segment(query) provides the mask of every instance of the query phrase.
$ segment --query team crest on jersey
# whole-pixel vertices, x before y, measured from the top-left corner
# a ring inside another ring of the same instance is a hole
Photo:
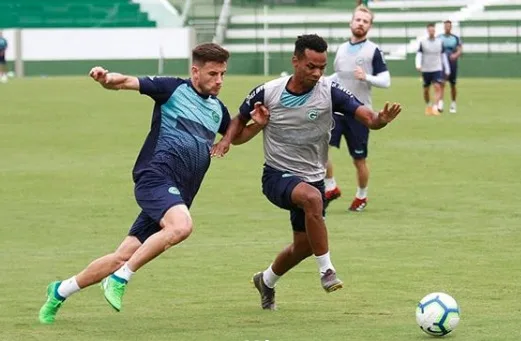
[[[317,119],[319,113],[318,111],[313,109],[313,110],[308,111],[307,115],[309,120],[313,121]]]
[[[213,119],[216,123],[219,122],[220,117],[219,116],[217,112],[213,111],[212,113],[212,117]]]
[[[364,61],[365,60],[361,57],[357,57],[355,61],[356,65],[360,66],[363,65]]]
[[[179,189],[175,187],[170,187],[168,190],[169,193],[175,195],[179,195],[180,193]]]

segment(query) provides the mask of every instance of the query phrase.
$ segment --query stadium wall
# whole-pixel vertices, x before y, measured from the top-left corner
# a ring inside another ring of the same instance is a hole
[[[85,75],[92,66],[100,65],[112,70],[125,73],[140,75],[152,75],[158,73],[158,60],[154,59],[130,60],[99,60],[49,61],[31,61],[25,62],[25,76],[50,76]],[[521,54],[466,54],[461,59],[458,72],[460,77],[503,77],[514,78],[521,77],[521,69],[519,65],[521,58]],[[252,54],[232,54],[228,69],[228,74],[263,74],[263,64],[262,55]],[[389,60],[388,64],[393,76],[417,76],[418,74],[414,67],[414,55],[410,55],[406,60]],[[270,55],[270,74],[277,75],[284,71],[291,73],[290,54],[277,53]],[[164,59],[164,74],[187,75],[189,59]],[[331,62],[326,73],[333,73]],[[14,66],[9,62],[11,71]]]

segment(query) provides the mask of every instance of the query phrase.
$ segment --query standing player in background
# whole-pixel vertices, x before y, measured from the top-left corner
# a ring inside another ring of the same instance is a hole
[[[292,59],[294,75],[278,78],[253,89],[241,106],[239,115],[233,119],[222,143],[227,150],[227,141],[231,140],[236,144],[244,143],[262,130],[265,161],[262,178],[262,190],[267,199],[278,207],[289,211],[293,234],[293,242],[279,253],[265,271],[254,274],[253,281],[260,295],[262,309],[275,310],[275,284],[284,274],[311,255],[315,256],[322,288],[328,293],[341,288],[343,284],[337,275],[330,257],[327,230],[324,219],[324,177],[333,120],[333,114],[354,117],[372,129],[379,129],[384,127],[398,115],[401,110],[400,104],[386,105],[378,114],[364,106],[349,92],[340,85],[322,77],[327,63],[327,44],[324,39],[316,35],[304,35],[297,38]],[[251,112],[262,103],[269,112],[269,119],[261,123],[246,125],[252,118]]]
[[[192,51],[191,79],[171,77],[147,77],[139,78],[110,72],[100,67],[91,69],[90,76],[104,88],[112,90],[133,90],[150,97],[154,100],[151,129],[137,158],[133,171],[133,179],[135,183],[135,197],[142,210],[117,250],[93,261],[82,271],[69,279],[50,283],[47,290],[48,297],[39,313],[40,323],[54,323],[57,312],[67,297],[83,289],[101,281],[105,299],[117,311],[121,311],[123,294],[131,277],[136,271],[169,248],[188,238],[192,231],[192,219],[189,210],[210,165],[210,157],[223,155],[210,152],[217,132],[224,134],[230,122],[229,112],[217,97],[223,84],[223,78],[227,68],[228,52],[217,44],[201,44]]]
[[[350,40],[339,46],[334,63],[334,74],[330,76],[332,80],[336,81],[355,95],[366,106],[372,109],[372,101],[371,90],[372,86],[383,88],[388,88],[392,82],[382,52],[376,44],[366,38],[373,22],[373,14],[366,6],[359,6],[354,11],[351,23],[352,36]],[[367,193],[369,177],[369,169],[367,165],[369,130],[365,125],[350,116],[345,119],[335,115],[335,126],[332,132],[330,145],[339,149],[342,136],[346,139],[348,148],[357,171],[357,179],[358,187],[354,199],[349,207],[350,211],[361,211],[367,206]],[[341,192],[335,181],[332,162],[328,160],[325,182],[326,190],[325,194],[327,203],[341,196]]]
[[[432,115],[436,116],[440,115],[437,104],[438,104],[441,98],[441,85],[444,81],[444,72],[447,77],[450,73],[450,67],[447,56],[444,49],[442,40],[435,36],[435,24],[430,22],[427,26],[428,37],[420,41],[419,48],[415,60],[416,69],[422,72],[423,84],[423,94],[426,105],[425,115]],[[435,94],[434,105],[430,100],[430,88],[431,84],[433,85]]]
[[[462,44],[460,38],[452,33],[452,23],[449,19],[444,22],[444,34],[442,34],[438,37],[442,40],[445,51],[449,60],[450,70],[450,74],[447,79],[449,81],[451,90],[451,104],[449,110],[450,113],[457,113],[456,99],[457,93],[456,84],[458,65],[458,60],[462,53]],[[446,81],[441,84],[441,98],[438,104],[439,111],[443,111],[444,102],[443,101]]]
[[[0,30],[0,82],[2,83],[6,83],[8,79],[7,73],[7,69],[5,55],[6,50],[8,46],[7,40],[4,38],[2,33]]]

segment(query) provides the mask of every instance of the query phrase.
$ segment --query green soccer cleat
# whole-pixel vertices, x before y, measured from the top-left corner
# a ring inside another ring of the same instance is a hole
[[[60,281],[56,281],[49,284],[47,288],[47,299],[41,308],[39,312],[39,319],[42,324],[50,324],[54,323],[56,315],[59,309],[65,300],[65,299],[58,294],[57,290],[61,283]]]
[[[127,284],[126,280],[116,276],[112,274],[108,277],[104,279],[101,283],[102,290],[104,291],[104,296],[108,303],[117,311],[121,311],[122,304],[122,300],[125,290]]]

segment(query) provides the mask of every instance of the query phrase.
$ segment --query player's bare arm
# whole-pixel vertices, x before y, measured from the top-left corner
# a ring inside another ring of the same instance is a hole
[[[254,123],[247,125],[248,121],[244,119],[241,115],[238,115],[231,121],[226,133],[220,141],[212,147],[211,154],[212,157],[223,157],[229,150],[230,144],[237,145],[245,143],[249,141],[261,131],[269,121],[269,112],[265,106],[259,102],[254,104],[254,109],[251,113],[251,117]]]
[[[359,106],[355,112],[355,118],[361,122],[369,128],[375,130],[380,129],[384,127],[389,123],[395,119],[401,111],[401,105],[398,103],[394,103],[390,106],[388,102],[386,102],[383,109],[380,112],[376,113],[367,107],[363,106]]]
[[[102,67],[97,66],[91,69],[89,76],[99,83],[106,89],[115,90],[139,90],[139,82],[137,77],[125,75],[118,73],[110,72]]]
[[[268,123],[270,114],[266,107],[262,103],[258,102],[254,104],[254,109],[251,113],[251,119],[255,122],[243,127],[242,131],[233,139],[232,144],[237,145],[242,144],[247,142],[260,133]]]
[[[457,60],[461,55],[462,53],[462,45],[458,45],[456,48],[456,51],[450,55],[450,60],[453,61]]]

